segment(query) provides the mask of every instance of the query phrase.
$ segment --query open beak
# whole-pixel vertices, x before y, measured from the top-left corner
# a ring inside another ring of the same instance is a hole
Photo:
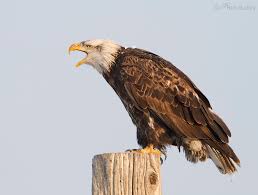
[[[80,43],[76,43],[74,44],[73,44],[70,46],[68,52],[69,50],[69,54],[73,51],[81,51],[87,54],[87,53],[83,47],[81,47]],[[81,66],[81,65],[86,63],[86,58],[83,59],[76,64],[75,66],[77,67]]]

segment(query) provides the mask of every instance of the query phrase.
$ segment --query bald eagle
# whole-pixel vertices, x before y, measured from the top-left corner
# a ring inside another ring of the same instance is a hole
[[[77,50],[85,53],[86,57],[77,63],[76,67],[86,64],[93,66],[106,80],[120,98],[123,104],[137,128],[137,137],[138,143],[142,148],[137,151],[141,153],[165,153],[168,146],[172,145],[183,149],[187,160],[195,163],[210,158],[222,174],[230,174],[236,171],[236,165],[240,165],[240,161],[234,152],[228,144],[231,133],[229,129],[220,117],[213,111],[210,103],[205,96],[187,76],[170,62],[151,52],[136,48],[126,48],[110,40],[102,40],[98,39],[85,41],[73,44],[69,48],[69,52]]]

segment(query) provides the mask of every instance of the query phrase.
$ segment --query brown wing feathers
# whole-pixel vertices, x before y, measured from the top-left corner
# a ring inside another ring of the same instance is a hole
[[[228,141],[227,135],[228,135],[227,129],[224,131],[217,123],[214,119],[217,116],[211,116],[213,115],[204,103],[199,99],[197,94],[190,87],[186,82],[177,77],[177,79],[173,81],[173,74],[163,75],[164,70],[157,69],[151,68],[149,61],[148,62],[148,66],[144,65],[145,61],[142,59],[133,59],[133,63],[142,63],[138,66],[134,66],[129,64],[123,68],[124,75],[127,74],[126,88],[130,88],[131,93],[138,103],[144,109],[148,106],[156,112],[161,113],[170,113],[172,112],[189,124],[189,125],[202,126],[208,127],[210,130],[209,137],[202,134],[201,138],[197,135],[201,133],[196,133],[196,138],[205,139],[213,139],[227,143]],[[130,63],[130,59],[125,62]],[[196,132],[200,131],[199,127],[197,131],[193,131]],[[166,84],[170,81],[170,85]],[[221,120],[217,120],[222,124]],[[150,76],[155,75],[157,76]],[[166,78],[167,80],[163,79]]]
[[[185,137],[201,139],[207,144],[227,155],[239,164],[239,160],[230,147],[225,143],[228,143],[228,138],[231,134],[228,128],[220,117],[215,114],[212,110],[208,100],[186,75],[170,63],[157,56],[138,49],[131,49],[128,56],[125,57],[122,66],[121,73],[124,79],[125,87],[129,94],[135,101],[138,106],[142,109],[147,109],[157,117],[168,127],[174,131],[180,137]],[[224,163],[229,163],[228,161]]]

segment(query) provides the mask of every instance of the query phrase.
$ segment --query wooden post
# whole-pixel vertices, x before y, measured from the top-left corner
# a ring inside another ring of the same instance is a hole
[[[160,156],[155,154],[141,154],[133,152],[127,152],[123,153],[116,153],[102,154],[94,156],[93,161],[92,167],[93,171],[92,186],[92,195],[161,195],[161,188],[160,165]]]

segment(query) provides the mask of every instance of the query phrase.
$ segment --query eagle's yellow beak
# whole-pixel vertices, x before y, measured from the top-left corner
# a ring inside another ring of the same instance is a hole
[[[69,55],[72,51],[81,51],[86,53],[87,55],[87,53],[83,47],[81,47],[80,43],[74,43],[76,44],[72,44],[69,48],[68,53],[69,51]],[[86,58],[83,59],[76,64],[75,66],[77,67],[81,66],[81,65],[86,63]]]

